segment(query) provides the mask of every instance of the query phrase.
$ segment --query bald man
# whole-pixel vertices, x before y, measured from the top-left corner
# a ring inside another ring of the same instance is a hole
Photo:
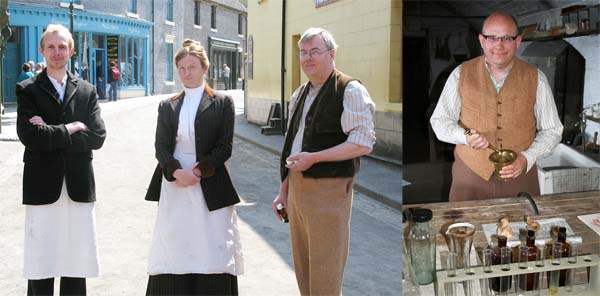
[[[437,138],[442,141],[455,144],[455,161],[452,168],[452,182],[449,201],[475,200],[515,196],[522,191],[539,196],[539,187],[535,163],[537,158],[549,154],[560,141],[563,127],[557,113],[552,91],[544,74],[534,66],[528,64],[514,56],[521,42],[516,19],[511,15],[503,12],[494,12],[486,19],[478,37],[483,51],[483,55],[465,62],[456,68],[449,77],[430,121]],[[505,167],[499,172],[501,179],[494,178],[494,165],[487,159],[492,150],[487,149],[490,143],[500,148],[514,150],[518,155],[513,163]]]

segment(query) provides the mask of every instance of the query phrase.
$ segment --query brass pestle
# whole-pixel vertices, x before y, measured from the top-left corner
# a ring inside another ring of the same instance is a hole
[[[496,147],[492,144],[488,142],[488,148],[489,148],[495,152],[500,153],[501,153],[501,150]],[[467,135],[472,135],[471,129],[469,128],[464,128],[464,134]]]

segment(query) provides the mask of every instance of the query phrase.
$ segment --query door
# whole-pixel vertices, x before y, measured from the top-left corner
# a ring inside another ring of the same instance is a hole
[[[5,54],[2,74],[3,80],[3,95],[5,105],[16,104],[16,93],[15,95],[17,79],[21,71],[19,59],[19,55],[18,44],[14,42],[9,42],[5,44]]]

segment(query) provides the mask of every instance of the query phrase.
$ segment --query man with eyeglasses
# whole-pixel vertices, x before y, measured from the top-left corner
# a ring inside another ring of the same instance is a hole
[[[301,295],[341,295],[344,270],[349,248],[350,217],[355,176],[359,169],[359,157],[371,152],[375,139],[373,117],[375,106],[366,89],[359,81],[337,70],[334,61],[337,49],[337,44],[330,33],[320,28],[310,28],[303,33],[298,44],[300,51],[300,64],[309,81],[300,87],[293,93],[289,106],[290,119],[280,162],[281,172],[281,183],[279,193],[273,203],[273,209],[278,219],[283,219],[277,211],[277,205],[282,204],[288,213],[294,268]]]
[[[543,72],[515,57],[515,53],[521,42],[516,19],[512,15],[501,12],[494,12],[485,20],[479,39],[484,55],[463,63],[454,70],[448,79],[436,108],[430,120],[433,129],[439,140],[457,145],[454,152],[455,160],[452,169],[452,183],[449,196],[449,201],[474,200],[515,196],[522,191],[535,195],[540,193],[535,163],[537,158],[549,154],[560,141],[563,127],[559,119],[551,89]],[[513,163],[505,167],[499,172],[502,180],[494,178],[494,165],[488,159],[491,150],[487,149],[490,144],[502,149],[509,149],[516,152],[517,156]]]

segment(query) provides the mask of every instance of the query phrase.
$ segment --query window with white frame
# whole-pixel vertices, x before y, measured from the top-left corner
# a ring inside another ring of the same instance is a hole
[[[337,0],[314,0],[315,4],[315,7],[318,7],[316,8],[327,5],[334,2],[339,1]]]
[[[201,10],[201,2],[199,1],[195,1],[194,16],[194,24],[200,26],[201,24],[201,18],[200,20],[201,15],[200,12],[201,14],[200,8]]]
[[[173,43],[166,43],[167,49],[167,58],[166,62],[167,66],[167,71],[166,80],[169,81],[174,81],[173,76],[174,59],[173,50]]]
[[[133,14],[137,14],[137,0],[130,0],[129,3],[128,12]]]
[[[217,7],[216,5],[212,5],[211,8],[211,28],[213,29],[217,29],[216,18],[217,11]]]
[[[167,0],[167,13],[166,20],[172,22],[173,22],[173,0]]]
[[[254,36],[250,35],[247,44],[247,69],[248,73],[247,74],[247,79],[253,79],[253,37]]]

